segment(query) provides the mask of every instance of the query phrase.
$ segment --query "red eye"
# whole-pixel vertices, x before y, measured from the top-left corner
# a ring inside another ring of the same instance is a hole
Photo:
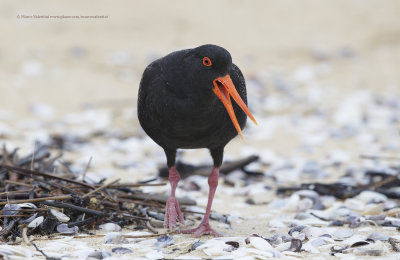
[[[203,65],[207,66],[211,66],[212,64],[212,63],[209,57],[204,57],[203,60]]]

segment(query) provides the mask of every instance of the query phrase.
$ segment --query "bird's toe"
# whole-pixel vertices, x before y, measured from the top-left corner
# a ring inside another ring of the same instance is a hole
[[[223,235],[211,228],[211,226],[207,223],[201,223],[197,228],[184,230],[180,230],[179,233],[188,234],[192,234],[196,237],[199,237],[205,235],[212,235],[217,237],[221,237]]]
[[[179,206],[179,202],[177,201],[175,197],[170,197],[167,201],[166,205],[164,223],[164,227],[168,227],[168,228],[172,229],[176,227],[176,221],[178,218],[179,222],[184,223],[184,219]]]

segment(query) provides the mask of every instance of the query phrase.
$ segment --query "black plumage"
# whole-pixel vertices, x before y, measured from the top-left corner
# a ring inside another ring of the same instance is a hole
[[[174,52],[153,62],[145,69],[140,84],[138,98],[138,117],[141,125],[146,133],[159,145],[163,148],[166,154],[168,167],[170,168],[170,179],[173,190],[171,197],[174,197],[175,187],[180,178],[174,167],[177,149],[209,148],[218,177],[218,169],[222,162],[224,146],[232,139],[245,127],[247,114],[255,121],[250,112],[246,111],[247,107],[246,87],[244,78],[240,70],[232,61],[230,53],[223,48],[215,45],[204,45],[193,49],[188,49]],[[178,212],[177,216],[173,213],[169,214],[167,201],[166,220],[165,224],[171,227],[175,226],[176,217],[183,221]],[[228,113],[229,107],[233,108],[234,115]],[[174,206],[179,211],[179,205],[174,201]],[[238,120],[235,125],[233,116]],[[197,235],[210,232],[197,233]],[[231,102],[231,97],[236,100]],[[172,183],[177,179],[176,184]],[[241,102],[241,107],[237,104]]]

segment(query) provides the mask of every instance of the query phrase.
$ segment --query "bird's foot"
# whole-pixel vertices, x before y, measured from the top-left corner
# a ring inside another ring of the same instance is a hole
[[[187,234],[192,234],[196,237],[198,237],[204,235],[211,235],[219,237],[223,235],[211,228],[210,224],[207,222],[202,222],[197,228],[191,229],[177,231],[180,233]]]
[[[176,219],[178,219],[180,223],[184,224],[184,219],[182,213],[180,209],[179,203],[176,198],[172,196],[167,200],[166,205],[164,223],[164,227],[168,227],[168,228],[172,229],[176,227]]]

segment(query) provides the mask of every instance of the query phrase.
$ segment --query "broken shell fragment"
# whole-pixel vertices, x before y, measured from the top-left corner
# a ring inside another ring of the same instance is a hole
[[[371,206],[364,211],[362,212],[362,216],[373,215],[378,215],[382,213],[384,208],[384,207],[383,203],[378,203],[380,204],[376,204]]]
[[[172,245],[176,242],[175,241],[171,236],[166,235],[162,235],[157,238],[157,242],[154,244],[156,247],[160,247],[162,248],[166,247],[170,245]]]
[[[58,224],[56,228],[59,233],[66,235],[76,235],[78,233],[79,229],[77,226],[69,227],[68,228],[68,224],[62,223],[64,224]]]
[[[43,222],[44,218],[43,216],[40,216],[38,217],[33,220],[28,224],[28,228],[32,228],[33,229],[37,227]]]
[[[112,232],[117,232],[121,230],[121,226],[118,225],[114,223],[107,223],[103,224],[99,226],[103,231]]]
[[[274,248],[264,239],[260,237],[248,237],[250,245],[257,249],[264,251],[271,250]]]
[[[113,248],[112,251],[113,253],[118,254],[126,254],[133,253],[133,251],[131,249],[123,247],[115,247],[117,248]]]
[[[119,244],[128,243],[128,240],[124,237],[118,232],[109,232],[104,238],[105,245],[106,244]]]
[[[51,214],[57,218],[60,222],[67,222],[71,219],[63,213],[55,209],[50,209]]]

